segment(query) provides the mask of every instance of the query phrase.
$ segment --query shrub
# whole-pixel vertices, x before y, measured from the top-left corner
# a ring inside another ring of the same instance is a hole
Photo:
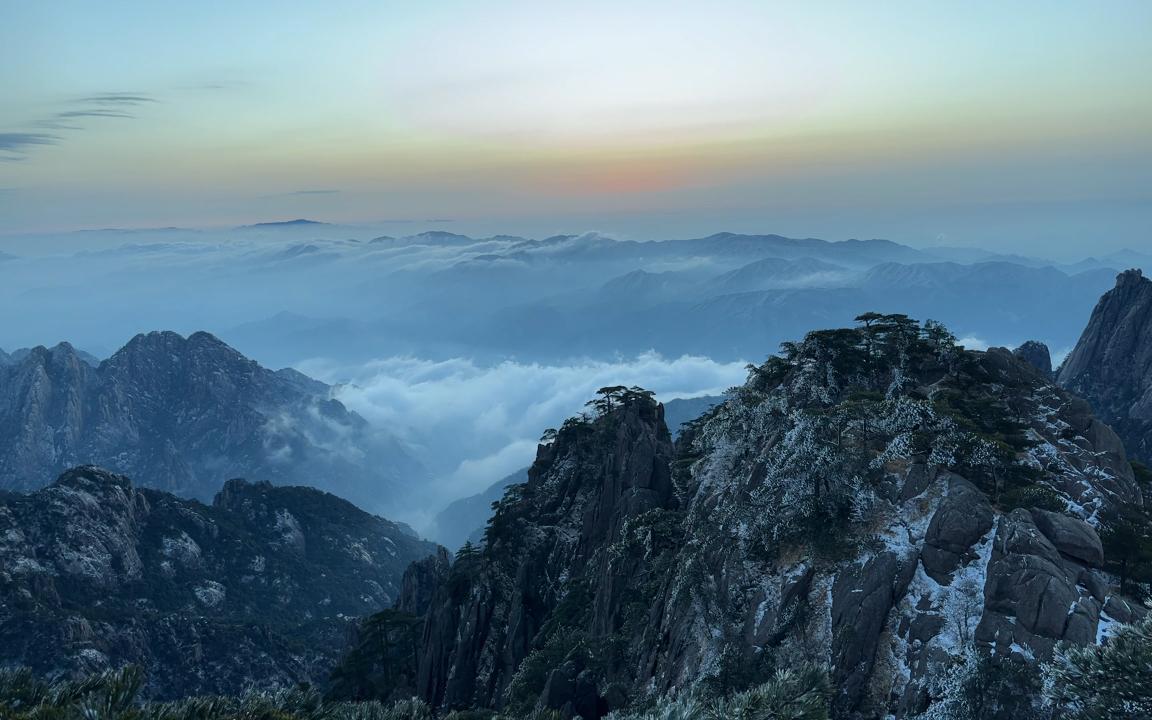
[[[1044,486],[1034,485],[1033,486],[1017,487],[1003,494],[1000,503],[1002,510],[1007,513],[1014,509],[1019,508],[1029,509],[1036,508],[1052,512],[1061,513],[1067,511],[1067,503],[1054,491]]]

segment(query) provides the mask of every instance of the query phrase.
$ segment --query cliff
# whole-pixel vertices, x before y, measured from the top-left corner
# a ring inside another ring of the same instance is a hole
[[[1115,621],[1131,620],[1145,611],[1118,594],[1104,564],[1099,528],[1123,506],[1144,504],[1119,438],[1082,401],[1053,385],[1041,371],[1000,347],[981,353],[961,350],[944,328],[895,316],[868,316],[860,328],[814,332],[751,372],[749,381],[720,406],[690,426],[674,448],[659,406],[641,395],[591,418],[568,421],[551,444],[541,446],[527,482],[510,488],[489,525],[484,550],[457,559],[426,616],[417,690],[437,707],[556,708],[568,717],[599,718],[611,709],[644,707],[644,699],[696,689],[724,693],[764,681],[776,670],[814,662],[829,668],[838,691],[833,708],[842,718],[919,714],[951,692],[938,681],[971,656],[1026,669],[1050,656],[1056,642],[1096,643]]]
[[[1152,462],[1152,283],[1137,269],[1121,273],[1117,278],[1116,286],[1100,298],[1079,341],[1060,369],[1057,381],[1064,388],[1090,401],[1096,413],[1116,430],[1132,458],[1145,462]]]

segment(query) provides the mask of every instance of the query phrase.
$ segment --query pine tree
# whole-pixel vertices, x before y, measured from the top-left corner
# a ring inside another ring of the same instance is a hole
[[[1057,645],[1052,663],[1045,668],[1045,696],[1054,704],[1066,710],[1071,720],[1146,720],[1152,717],[1152,613],[1137,623],[1118,627],[1103,645],[1078,646],[1062,643]]]

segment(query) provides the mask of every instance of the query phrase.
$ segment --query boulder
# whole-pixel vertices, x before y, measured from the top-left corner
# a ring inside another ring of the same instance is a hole
[[[1058,551],[1070,557],[1098,568],[1103,566],[1103,550],[1101,541],[1095,530],[1084,521],[1074,518],[1040,509],[1032,509],[1031,514],[1036,525]]]
[[[929,524],[921,557],[926,573],[940,584],[950,584],[952,572],[974,557],[973,547],[993,527],[993,514],[991,506],[982,493],[973,485],[962,477],[953,475],[949,479],[948,493],[941,502]]]
[[[1002,518],[995,539],[985,587],[985,612],[976,632],[976,639],[979,644],[992,647],[996,654],[1009,654],[1025,647],[1038,659],[1049,658],[1056,642],[1064,639],[1082,643],[1094,640],[1099,620],[1100,604],[1088,590],[1081,591],[1077,586],[1083,567],[1064,558],[1046,535],[1040,530],[1029,511],[1018,508]]]

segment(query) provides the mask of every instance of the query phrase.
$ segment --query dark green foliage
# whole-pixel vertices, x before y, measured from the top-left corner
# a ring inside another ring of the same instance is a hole
[[[586,668],[593,680],[600,681],[606,676],[609,661],[611,638],[596,637],[582,630],[566,628],[560,628],[550,636],[544,644],[531,652],[521,663],[507,690],[506,696],[509,702],[509,709],[514,713],[525,713],[534,705],[542,692],[552,672],[569,660],[581,668]]]
[[[593,590],[591,582],[581,577],[569,583],[568,591],[547,617],[535,639],[537,646],[542,646],[558,632],[581,629],[587,626],[591,619],[593,607]]]
[[[478,579],[483,568],[484,554],[469,541],[457,553],[445,585],[451,598],[456,603],[462,602]],[[494,521],[490,521],[486,535],[489,544],[495,535],[491,533]]]
[[[1017,508],[1031,509],[1036,508],[1053,512],[1062,513],[1067,510],[1067,503],[1054,491],[1047,487],[1035,485],[1020,487],[1016,487],[1001,496],[1000,507],[1006,513]]]
[[[731,643],[724,648],[718,660],[716,671],[701,680],[701,690],[707,696],[720,698],[745,691],[752,687],[761,685],[771,680],[777,669],[774,656],[770,650],[763,650],[750,654],[743,643]]]
[[[273,693],[249,691],[238,697],[213,696],[185,698],[177,701],[140,703],[138,699],[146,680],[143,668],[137,665],[127,665],[117,670],[111,670],[79,680],[47,682],[38,680],[29,669],[0,670],[0,720],[433,720],[429,707],[418,700],[405,700],[387,707],[376,702],[351,703],[343,702],[324,702],[317,691],[306,684]]]
[[[586,406],[594,409],[598,417],[609,415],[613,410],[627,405],[641,402],[646,403],[653,403],[654,392],[635,386],[630,388],[625,386],[609,386],[598,389],[597,393],[599,397],[587,402]]]
[[[143,668],[137,665],[127,665],[118,670],[112,670],[80,680],[48,683],[36,679],[29,669],[0,670],[0,720],[23,720],[27,718],[105,718],[138,717],[135,703],[146,680]]]
[[[834,693],[834,688],[825,669],[811,664],[804,664],[797,667],[777,670],[766,682],[743,691],[709,699],[696,694],[686,693],[672,700],[666,698],[657,701],[645,712],[638,714],[620,714],[620,720],[827,720],[829,716],[829,703]]]
[[[364,700],[386,701],[392,698],[394,692],[404,696],[413,696],[418,662],[418,655],[423,627],[423,619],[410,613],[389,609],[370,616],[361,626],[359,643],[333,672],[331,678],[333,685],[325,697],[327,701]]]
[[[1138,623],[1116,627],[1104,645],[1075,646],[1064,643],[1057,645],[1052,663],[1045,668],[1045,694],[1050,701],[1066,712],[1067,720],[1146,720],[1152,716],[1152,613]]]
[[[1147,485],[1152,482],[1152,470],[1142,463],[1135,461],[1130,462],[1136,481],[1142,485]]]
[[[1152,521],[1145,510],[1129,506],[1118,518],[1101,527],[1100,535],[1104,550],[1105,569],[1118,577],[1121,594],[1143,599],[1150,596],[1152,588]]]

